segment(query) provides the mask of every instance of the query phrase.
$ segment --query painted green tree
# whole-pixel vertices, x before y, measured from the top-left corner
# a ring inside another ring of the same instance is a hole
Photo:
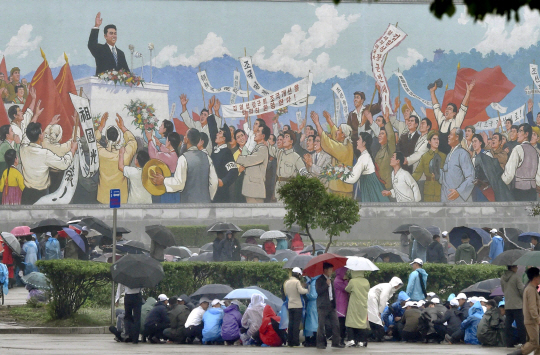
[[[325,187],[319,179],[313,177],[309,177],[298,175],[290,180],[278,189],[278,193],[285,206],[286,212],[284,219],[285,225],[289,228],[295,223],[305,230],[312,244],[313,248],[312,253],[315,254],[315,241],[311,233],[312,229],[320,228],[325,231],[329,237],[329,241],[326,248],[327,252],[334,238],[338,236],[343,232],[349,232],[352,226],[359,221],[359,204],[355,201],[349,198],[336,195],[327,192]]]

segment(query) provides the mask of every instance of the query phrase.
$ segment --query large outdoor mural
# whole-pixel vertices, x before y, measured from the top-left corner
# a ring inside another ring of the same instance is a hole
[[[319,178],[331,192],[365,202],[457,202],[536,201],[540,190],[540,78],[535,61],[539,54],[540,14],[522,9],[519,23],[492,16],[476,24],[461,6],[454,17],[437,20],[431,15],[427,4],[334,4],[281,2],[182,1],[94,2],[52,0],[45,2],[22,1],[4,7],[0,30],[4,35],[0,45],[0,92],[4,105],[0,105],[0,188],[4,205],[108,204],[110,189],[121,189],[122,204],[191,203],[269,203],[279,201],[278,188],[298,174]]]

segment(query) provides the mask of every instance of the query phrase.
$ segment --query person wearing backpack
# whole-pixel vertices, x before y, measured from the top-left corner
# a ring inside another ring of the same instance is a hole
[[[406,293],[410,297],[411,301],[419,301],[425,299],[427,296],[426,288],[428,275],[426,271],[422,268],[423,264],[423,260],[416,258],[409,264],[412,266],[413,270],[409,276]]]

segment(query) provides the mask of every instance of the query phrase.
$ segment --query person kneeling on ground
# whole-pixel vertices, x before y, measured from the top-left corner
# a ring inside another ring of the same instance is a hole
[[[434,342],[439,343],[442,339],[439,334],[436,330],[434,326],[434,322],[439,319],[443,318],[446,312],[446,307],[440,305],[440,300],[437,298],[433,298],[425,304],[425,308],[422,312],[423,329],[422,334],[426,342]]]
[[[477,337],[480,343],[485,346],[499,346],[501,347],[505,345],[505,331],[504,318],[501,314],[494,300],[488,300],[486,307],[487,309],[478,325],[477,332]]]
[[[204,326],[202,332],[203,337],[202,340],[203,344],[208,345],[215,343],[223,343],[223,338],[222,340],[221,334],[224,312],[222,308],[222,303],[219,299],[214,299],[211,304],[211,308],[204,313],[203,320]]]
[[[459,305],[459,301],[453,298],[450,302],[450,306],[451,308],[447,310],[442,318],[433,321],[435,329],[441,338],[445,338],[447,335],[450,339],[455,332],[458,343],[459,341],[459,336],[458,336],[461,332],[460,325],[461,327],[462,320],[460,317],[461,312],[458,309]],[[443,344],[452,344],[451,341],[446,340]]]
[[[210,300],[206,297],[202,297],[199,302],[199,306],[193,309],[189,315],[187,320],[185,324],[186,334],[186,343],[191,344],[197,338],[202,341],[202,331],[204,326],[203,321],[203,317],[210,304]]]
[[[276,315],[274,311],[270,305],[266,305],[263,312],[263,317],[258,336],[261,342],[267,346],[276,347],[280,346],[287,341],[287,336],[284,330],[279,330],[280,317]]]
[[[151,343],[160,343],[162,338],[164,338],[163,331],[169,326],[170,322],[167,312],[168,297],[164,294],[160,294],[158,297],[158,301],[147,316],[145,322],[145,326],[143,336],[143,342],[147,337]]]
[[[224,341],[229,345],[240,345],[240,332],[242,316],[239,309],[239,301],[235,300],[224,310],[223,322],[222,324],[221,335]]]
[[[480,301],[477,301],[469,310],[469,316],[463,321],[461,325],[461,329],[464,330],[465,334],[464,339],[465,343],[475,345],[480,345],[477,336],[477,328],[479,323],[483,316],[484,312]]]
[[[170,326],[163,331],[164,337],[170,341],[168,342],[184,343],[186,338],[185,331],[185,323],[190,313],[189,309],[184,305],[178,302],[183,300],[175,296],[174,296],[169,299],[169,310],[168,314],[170,321]]]
[[[258,333],[260,327],[262,323],[263,313],[265,306],[264,299],[262,295],[258,294],[253,294],[251,297],[251,301],[242,318],[241,324],[243,328],[247,329],[247,331],[241,335],[242,344],[246,346],[255,344],[256,342],[253,336]]]
[[[412,342],[421,341],[422,339],[421,335],[419,331],[419,320],[421,316],[421,312],[418,308],[417,302],[407,301],[405,305],[406,309],[402,317],[403,329],[401,336],[403,341]]]

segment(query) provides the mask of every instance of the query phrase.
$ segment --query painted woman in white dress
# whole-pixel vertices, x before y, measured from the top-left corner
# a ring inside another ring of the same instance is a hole
[[[371,153],[367,147],[371,147],[372,142],[372,138],[370,134],[366,132],[361,132],[357,144],[357,148],[361,153],[361,154],[352,170],[351,174],[344,182],[349,184],[353,184],[359,181],[362,202],[390,202],[388,197],[382,196],[381,192],[384,190],[384,186],[378,178],[375,171],[375,167]]]

